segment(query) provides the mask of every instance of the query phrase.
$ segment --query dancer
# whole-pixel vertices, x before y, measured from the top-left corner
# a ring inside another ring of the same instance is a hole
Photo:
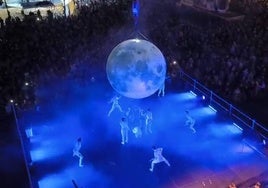
[[[132,108],[128,107],[128,109],[125,113],[125,116],[128,123],[128,126],[131,128],[129,129],[133,129],[135,125],[135,123],[134,110]]]
[[[154,158],[151,159],[152,163],[151,161],[151,168],[149,169],[152,173],[154,169],[154,165],[161,162],[165,162],[169,167],[170,165],[170,164],[166,158],[165,157],[164,158],[162,154],[163,148],[156,148],[154,145],[152,148],[154,152]]]
[[[108,114],[108,118],[110,116],[113,111],[117,108],[120,112],[124,112],[123,111],[120,105],[119,104],[119,99],[122,97],[118,96],[114,96],[110,101],[109,103],[112,103],[112,106]]]
[[[143,128],[145,124],[146,113],[144,109],[143,111],[143,109],[139,107],[138,114],[138,124],[140,128]]]
[[[128,109],[125,113],[126,118],[128,122],[133,122],[133,117],[134,119],[133,114],[133,113],[130,107],[128,107]]]
[[[186,119],[185,125],[188,126],[189,126],[189,128],[194,132],[192,133],[196,133],[196,131],[194,127],[195,123],[195,119],[192,118],[189,111],[185,111],[187,120]]]
[[[162,96],[163,98],[165,95],[165,80],[160,88],[159,87],[158,93],[158,97]]]
[[[152,133],[151,126],[152,126],[152,122],[153,118],[151,110],[150,111],[149,107],[145,113],[145,133]]]
[[[129,106],[127,110],[125,113],[126,117],[129,117],[131,112],[131,108]]]
[[[143,133],[142,132],[143,127],[145,119],[144,121],[144,115],[143,111],[140,107],[136,106],[133,108],[132,115],[133,119],[132,124],[132,132],[134,133],[136,138],[137,138],[141,137]]]
[[[126,143],[128,143],[128,133],[129,129],[127,120],[125,120],[127,119],[123,117],[120,122],[121,130],[121,137],[122,139],[121,144],[124,145]]]
[[[82,163],[83,157],[83,156],[80,152],[82,139],[79,137],[77,140],[73,149],[73,156],[77,156],[79,159],[79,167],[83,167]]]

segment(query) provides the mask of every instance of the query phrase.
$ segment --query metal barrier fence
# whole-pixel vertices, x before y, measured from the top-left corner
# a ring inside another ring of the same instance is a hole
[[[259,123],[254,119],[250,117],[241,111],[230,103],[225,100],[217,95],[211,90],[210,90],[187,74],[181,70],[180,69],[179,75],[182,80],[189,84],[193,87],[193,91],[197,94],[200,94],[204,96],[208,99],[209,105],[213,106],[215,109],[220,108],[227,112],[236,122],[249,128],[258,132],[263,139],[267,140],[268,136],[268,129]]]
[[[20,143],[22,151],[24,161],[26,170],[30,188],[34,188],[34,187],[31,174],[30,172],[30,168],[29,166],[31,162],[30,158],[26,156],[30,156],[29,155],[28,151],[27,153],[25,147],[26,147],[25,142],[26,138],[25,137],[23,124],[19,121],[18,112],[16,108],[13,100],[12,99],[10,103],[14,117],[16,127],[19,138]]]

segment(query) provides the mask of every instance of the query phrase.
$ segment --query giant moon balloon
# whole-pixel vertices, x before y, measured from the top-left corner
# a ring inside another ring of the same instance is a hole
[[[112,87],[120,94],[126,97],[131,98],[138,99],[147,97],[153,94],[162,87],[165,81],[166,69],[166,64],[165,59],[163,55],[159,49],[153,44],[145,40],[137,39],[131,39],[122,42],[115,47],[110,54],[107,61],[106,67],[106,71],[108,79]]]

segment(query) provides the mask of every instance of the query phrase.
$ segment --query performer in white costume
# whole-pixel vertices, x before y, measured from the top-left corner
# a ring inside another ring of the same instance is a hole
[[[125,145],[123,144],[128,143],[128,133],[129,129],[127,120],[125,119],[127,118],[122,118],[120,122],[121,130],[121,137],[122,139],[121,144]]]
[[[134,134],[136,138],[141,138],[143,133],[142,133],[144,129],[145,119],[145,114],[144,112],[140,107],[136,106],[133,108],[132,115],[133,119],[132,128],[131,126],[132,131]]]
[[[118,96],[114,96],[110,101],[109,103],[112,103],[112,106],[108,114],[108,118],[110,116],[113,111],[117,108],[120,112],[124,112],[123,111],[120,105],[119,104],[119,99],[122,97]]]
[[[195,119],[192,118],[189,112],[190,111],[185,111],[187,120],[186,119],[185,126],[189,126],[189,128],[194,132],[192,133],[196,133],[196,131],[194,127],[195,123]]]
[[[79,159],[79,167],[83,167],[82,163],[83,157],[83,156],[80,152],[82,139],[80,138],[78,138],[73,149],[73,156],[77,156]]]
[[[151,159],[152,163],[151,161],[151,168],[149,169],[152,173],[154,169],[154,165],[161,162],[165,162],[169,167],[170,165],[170,164],[166,158],[165,157],[164,158],[162,154],[163,148],[156,148],[154,145],[152,148],[154,152],[154,158]]]
[[[158,97],[162,96],[163,98],[165,95],[165,80],[160,88],[159,87],[158,93]]]
[[[145,133],[152,133],[152,129],[151,129],[153,117],[151,110],[150,111],[149,107],[145,113]]]

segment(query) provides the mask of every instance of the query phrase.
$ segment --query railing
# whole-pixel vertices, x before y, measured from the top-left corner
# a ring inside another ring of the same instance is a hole
[[[193,91],[197,94],[199,94],[205,96],[208,100],[209,105],[213,106],[215,109],[219,108],[227,112],[235,121],[241,125],[243,125],[250,129],[254,130],[259,133],[262,138],[262,139],[267,140],[268,136],[268,129],[259,123],[254,119],[250,117],[228,102],[214,93],[196,80],[181,70],[180,70],[179,74],[180,78],[193,87]]]
[[[29,166],[30,162],[29,158],[27,158],[27,154],[26,154],[24,142],[23,135],[24,135],[23,132],[24,129],[20,126],[23,125],[19,123],[19,120],[17,115],[17,111],[13,100],[11,101],[10,102],[11,106],[14,117],[15,122],[17,131],[18,134],[21,147],[24,161],[26,170],[27,171],[27,175],[29,182],[29,186],[30,188],[34,188]]]

